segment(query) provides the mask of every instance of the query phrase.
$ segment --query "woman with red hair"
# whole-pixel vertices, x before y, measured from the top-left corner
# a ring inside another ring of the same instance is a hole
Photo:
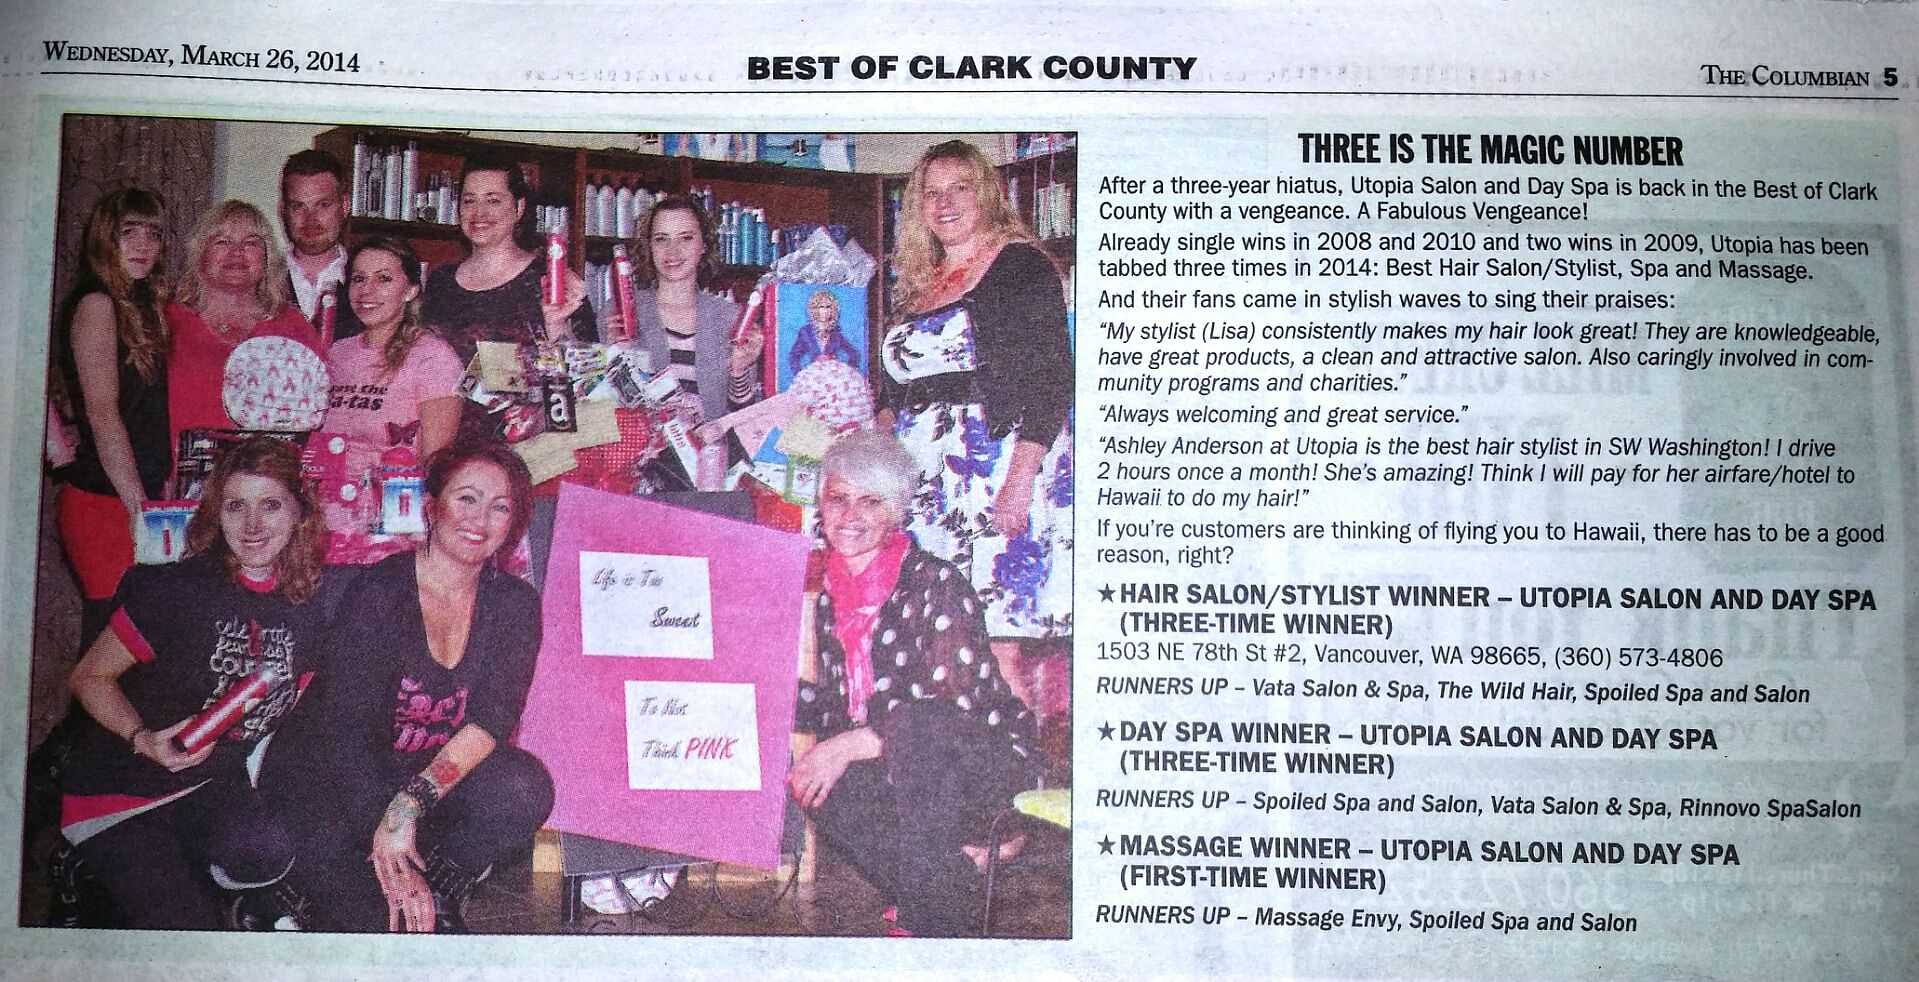
[[[62,772],[62,833],[78,848],[132,928],[210,929],[220,925],[218,884],[230,890],[264,887],[284,877],[293,860],[291,845],[250,784],[247,763],[292,708],[312,674],[322,633],[321,604],[314,602],[325,525],[301,478],[299,454],[289,443],[260,436],[235,446],[217,463],[186,532],[186,559],[176,565],[135,567],[123,578],[108,625],[69,676],[70,689],[85,711]],[[182,733],[198,714],[248,685],[265,685],[234,721],[202,746]]]
[[[300,830],[298,882],[328,928],[358,931],[462,931],[461,907],[472,886],[495,864],[526,850],[552,807],[552,781],[538,758],[509,745],[523,709],[540,641],[540,601],[529,584],[497,568],[495,561],[524,535],[532,512],[528,470],[513,451],[497,442],[457,440],[428,461],[425,484],[428,531],[421,547],[366,568],[345,592],[316,697],[268,764],[266,786]],[[328,794],[328,809],[317,815],[311,800],[316,787]]]

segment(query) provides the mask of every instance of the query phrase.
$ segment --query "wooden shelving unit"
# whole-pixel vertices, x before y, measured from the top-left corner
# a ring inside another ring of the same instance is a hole
[[[468,157],[483,154],[519,162],[533,189],[530,205],[556,205],[568,207],[569,258],[577,270],[589,259],[605,262],[618,237],[586,234],[582,202],[589,183],[635,183],[653,192],[681,193],[708,187],[717,202],[738,201],[764,210],[770,228],[806,223],[845,225],[855,240],[876,257],[882,256],[883,177],[876,175],[820,171],[760,163],[739,163],[657,155],[619,149],[583,149],[473,137],[460,132],[410,130],[380,127],[341,126],[318,134],[313,143],[351,165],[355,143],[363,139],[373,148],[418,147],[418,188],[425,189],[428,175],[448,174],[456,182]],[[406,238],[423,260],[437,265],[464,259],[464,244],[457,225],[360,216],[349,219],[347,237],[349,244],[376,233]],[[758,265],[732,265],[722,268],[720,282],[742,299],[766,268]],[[877,282],[869,287],[869,332],[877,332],[882,313]]]

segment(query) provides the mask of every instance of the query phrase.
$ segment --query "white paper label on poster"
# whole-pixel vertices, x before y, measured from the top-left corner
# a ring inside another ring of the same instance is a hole
[[[583,551],[580,557],[581,636],[583,654],[613,656],[709,660],[713,658],[712,605],[708,562],[704,557],[669,556]]]
[[[762,788],[754,685],[747,683],[710,683],[627,680],[625,686],[629,787],[635,790],[720,790],[757,791]]]

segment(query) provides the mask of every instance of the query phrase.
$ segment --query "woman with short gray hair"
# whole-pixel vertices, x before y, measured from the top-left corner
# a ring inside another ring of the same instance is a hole
[[[794,764],[788,779],[792,798],[815,816],[820,834],[845,852],[887,901],[895,934],[954,936],[972,932],[979,913],[982,878],[966,844],[1015,793],[1035,785],[1033,717],[1001,678],[991,653],[981,604],[966,576],[914,545],[902,528],[919,477],[911,457],[891,435],[865,431],[837,441],[824,460],[819,511],[829,559],[815,627],[822,670],[820,683],[801,683],[798,724],[825,737]]]

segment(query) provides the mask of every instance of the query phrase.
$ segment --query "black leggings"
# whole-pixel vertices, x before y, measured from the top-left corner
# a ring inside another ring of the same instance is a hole
[[[962,936],[976,931],[982,900],[983,878],[960,847],[1019,791],[1031,786],[1028,774],[1001,735],[950,705],[919,701],[896,709],[881,758],[850,764],[815,814],[818,833],[845,855],[888,902],[898,905],[898,926],[921,936]]]
[[[526,852],[553,807],[553,784],[541,761],[521,749],[500,745],[419,822],[417,847],[423,857],[437,851],[472,876]],[[368,859],[373,831],[391,800],[414,774],[369,778],[310,810],[299,839],[299,862],[291,879],[319,909],[318,927],[325,930],[378,932],[387,930],[388,907]]]
[[[265,886],[283,877],[295,859],[292,839],[244,779],[216,779],[177,800],[104,829],[82,842],[77,848],[132,928],[213,930],[223,926],[220,911],[221,894],[208,870],[215,866],[230,888]]]

